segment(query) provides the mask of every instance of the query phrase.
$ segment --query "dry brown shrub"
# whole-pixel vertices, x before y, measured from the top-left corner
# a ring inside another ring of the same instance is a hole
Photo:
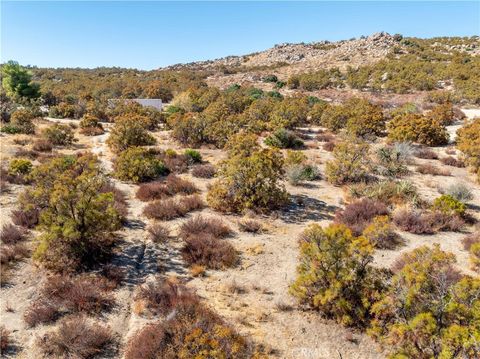
[[[416,169],[419,173],[423,174],[427,174],[437,176],[450,176],[451,174],[448,170],[439,168],[430,164],[420,164],[422,165],[418,165]]]
[[[431,149],[422,147],[423,148],[419,148],[415,153],[415,155],[417,158],[426,159],[438,159],[438,155],[432,150]]]
[[[35,141],[32,147],[34,151],[45,152],[51,152],[53,149],[53,144],[49,141],[45,139],[40,139],[36,141]]]
[[[168,175],[165,181],[168,191],[171,195],[178,194],[193,194],[199,191],[198,190],[195,185],[191,182],[174,175]]]
[[[187,171],[188,169],[188,159],[186,156],[182,155],[177,155],[175,156],[167,156],[163,157],[163,160],[166,166],[171,172],[176,173],[183,173]]]
[[[21,242],[25,240],[27,235],[27,231],[12,224],[3,225],[0,236],[1,241],[5,244],[15,244],[19,242]]]
[[[383,203],[379,201],[366,198],[363,199],[353,202],[347,205],[344,210],[337,212],[335,216],[335,222],[344,224],[352,230],[355,235],[360,235],[374,217],[388,215],[389,213],[387,206]]]
[[[85,127],[80,129],[80,133],[87,136],[94,136],[101,135],[106,132],[103,129],[103,128],[96,126],[92,126],[90,127]]]
[[[136,197],[142,201],[147,201],[156,200],[164,198],[169,195],[166,187],[164,183],[160,181],[148,182],[150,183],[141,184],[138,190],[137,189]]]
[[[472,245],[480,242],[480,231],[476,231],[476,232],[470,234],[462,239],[462,243],[465,250],[469,251]]]
[[[206,218],[199,215],[188,220],[181,225],[179,233],[179,237],[185,240],[196,235],[203,234],[208,234],[216,238],[223,238],[228,236],[232,234],[233,232],[221,219],[217,218]]]
[[[13,210],[11,216],[11,218],[14,224],[20,226],[27,228],[33,228],[38,224],[39,220],[40,211],[38,209],[24,210],[18,209],[20,210]]]
[[[1,326],[0,327],[0,354],[4,354],[8,349],[10,345],[11,340],[10,337],[10,331],[8,331],[3,325]]]
[[[321,142],[333,142],[335,138],[335,136],[333,134],[329,133],[321,133],[316,136],[316,139]]]
[[[446,165],[454,167],[463,168],[466,166],[464,162],[462,160],[454,158],[455,157],[450,156],[439,159],[441,160],[439,161],[445,165]]]
[[[45,324],[53,322],[61,315],[56,305],[47,299],[41,299],[32,303],[27,309],[24,314],[23,318],[28,327],[34,327],[39,324]]]
[[[254,233],[258,233],[262,232],[263,228],[262,223],[258,221],[251,219],[246,218],[238,222],[238,224],[240,231],[245,232]]]
[[[234,266],[238,261],[238,255],[234,247],[226,241],[214,237],[210,234],[202,233],[190,237],[185,240],[185,244],[182,250],[182,256],[185,262],[191,265],[201,265],[211,269],[221,269]]]
[[[212,178],[216,175],[216,170],[214,166],[210,164],[204,164],[202,165],[198,165],[193,167],[192,171],[192,175],[195,177],[200,178]]]
[[[147,230],[150,236],[150,238],[153,242],[158,243],[163,243],[167,241],[169,237],[170,233],[170,232],[169,228],[163,225],[159,224],[155,224],[151,226],[147,229]]]
[[[72,316],[62,320],[59,327],[55,330],[49,332],[38,339],[38,345],[43,354],[49,357],[60,358],[92,358],[102,353],[114,340],[110,328],[106,327],[83,316]]]

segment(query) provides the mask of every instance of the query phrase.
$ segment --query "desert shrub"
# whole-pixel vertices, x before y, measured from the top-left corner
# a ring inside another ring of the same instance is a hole
[[[238,224],[240,231],[244,232],[253,233],[259,233],[263,231],[263,226],[261,222],[253,219],[251,219],[245,218],[247,219],[239,220]]]
[[[397,227],[404,231],[416,234],[432,234],[436,231],[432,216],[428,214],[413,211],[405,210],[400,210],[395,213],[394,212],[393,221]]]
[[[441,192],[452,197],[456,200],[465,203],[473,199],[473,194],[469,187],[462,183],[456,183],[451,185]]]
[[[386,249],[393,249],[398,245],[399,239],[393,229],[388,216],[378,216],[374,217],[370,224],[366,226],[362,233],[362,235],[370,241],[375,248]]]
[[[193,194],[199,191],[194,184],[187,180],[181,178],[177,176],[170,174],[165,181],[157,181],[144,184],[140,185],[140,186],[136,194],[137,198],[143,201],[155,200],[160,199],[177,194],[184,194],[182,195]]]
[[[170,231],[166,226],[159,224],[155,224],[147,228],[148,232],[151,240],[156,243],[163,243],[167,241],[169,237],[170,233]]]
[[[450,102],[445,102],[447,103],[440,104],[436,106],[430,111],[428,112],[426,116],[436,121],[445,126],[452,125],[455,121],[455,114],[453,106]]]
[[[352,325],[362,326],[368,323],[370,307],[372,302],[379,299],[381,284],[375,271],[369,264],[372,260],[373,247],[365,237],[356,238],[346,226],[335,224],[325,228],[315,224],[308,227],[303,234],[300,241],[300,264],[297,269],[297,277],[290,290],[302,303],[318,310],[328,317],[333,318],[346,325]]]
[[[154,145],[156,142],[155,138],[147,132],[147,120],[142,116],[135,116],[126,115],[115,118],[115,122],[110,131],[110,135],[107,141],[108,145],[116,152],[120,153],[133,146],[143,146]]]
[[[20,198],[20,212],[14,213],[13,221],[17,217],[23,221],[23,217],[27,217],[27,223],[33,223],[40,217],[40,228],[43,232],[35,252],[34,258],[51,270],[75,270],[85,265],[93,263],[109,255],[113,240],[112,233],[121,226],[121,216],[115,208],[115,199],[113,193],[101,191],[108,182],[96,157],[89,154],[82,155],[58,157],[36,167],[31,174],[34,186],[23,193]]]
[[[168,174],[168,170],[162,161],[157,158],[157,154],[155,151],[146,149],[139,147],[131,147],[121,152],[114,162],[114,176],[121,180],[135,182],[133,183],[143,182],[154,179],[162,175]]]
[[[0,235],[0,240],[5,244],[16,244],[25,240],[27,235],[27,231],[23,229],[11,224],[7,224],[2,227]]]
[[[437,121],[421,115],[408,113],[394,118],[387,124],[388,132],[388,139],[395,141],[408,141],[415,142],[429,146],[437,146],[444,145],[448,143],[449,136],[445,126]]]
[[[465,157],[465,161],[468,165],[472,167],[473,172],[477,174],[477,180],[480,181],[480,119],[477,119],[469,123],[468,123],[458,130],[456,140],[457,148],[462,152]]]
[[[185,216],[187,213],[204,208],[205,205],[202,199],[197,195],[192,195],[183,197],[177,200],[172,199],[160,201],[155,201],[150,203],[145,207],[143,212],[146,217],[161,220],[171,220],[176,218]]]
[[[451,156],[449,156],[447,157],[441,158],[440,161],[442,163],[449,166],[461,168],[465,167],[465,163],[461,160],[455,158]]]
[[[476,343],[480,335],[475,319],[478,314],[480,282],[477,278],[462,276],[454,268],[455,258],[454,254],[443,252],[438,245],[432,248],[422,246],[402,255],[395,265],[395,273],[384,297],[372,306],[373,319],[370,334],[392,348],[392,355],[399,357],[418,358],[477,357],[480,352]]]
[[[17,109],[11,116],[9,124],[2,126],[1,131],[2,132],[14,134],[16,133],[31,134],[35,134],[35,126],[32,120],[36,117],[34,112],[30,110],[26,109]]]
[[[199,151],[191,149],[186,149],[184,153],[184,154],[187,158],[189,162],[190,163],[194,164],[195,163],[201,163],[202,161],[202,157]]]
[[[84,275],[77,277],[73,277],[56,275],[48,278],[46,282],[40,290],[40,295],[27,309],[24,314],[24,320],[29,327],[33,327],[39,324],[51,322],[66,314],[85,313],[91,314],[109,310],[114,305],[114,300],[108,292],[113,288],[110,282],[100,277],[91,277]]]
[[[294,132],[287,130],[283,128],[278,129],[265,139],[264,143],[269,146],[277,148],[299,148],[303,147],[304,143]]]
[[[125,353],[125,359],[146,359],[175,358],[184,359],[202,356],[210,358],[264,358],[261,354],[255,352],[255,347],[251,345],[242,337],[237,334],[214,313],[200,303],[198,297],[187,290],[184,286],[168,283],[157,283],[144,287],[149,293],[145,293],[147,301],[154,311],[176,314],[169,320],[148,324],[134,334],[128,343]]]
[[[0,354],[5,354],[9,347],[11,343],[10,333],[3,325],[1,326],[0,327]]]
[[[367,177],[369,161],[368,156],[369,152],[369,148],[368,144],[362,143],[355,143],[341,142],[343,143],[336,144],[333,153],[334,159],[326,163],[326,177],[329,182],[335,185],[341,185],[347,183],[359,182]]]
[[[109,345],[113,343],[114,339],[110,329],[84,316],[73,316],[63,320],[58,328],[51,331],[38,339],[37,344],[42,352],[46,357],[63,358],[91,358],[100,354],[107,349]]]
[[[69,104],[64,102],[62,102],[55,106],[51,106],[49,109],[49,116],[53,118],[74,118],[76,110],[74,105]]]
[[[209,164],[204,164],[206,165],[198,165],[193,167],[192,172],[192,176],[199,178],[213,178],[216,174],[216,169],[213,165]]]
[[[448,170],[436,167],[436,166],[429,164],[421,164],[416,167],[416,171],[422,174],[429,174],[435,176],[450,176],[451,174]]]
[[[154,315],[168,315],[172,311],[178,307],[185,307],[198,304],[199,298],[184,286],[169,280],[159,280],[154,282],[150,282],[139,287],[134,297],[134,301],[142,303],[141,309],[143,314],[147,312]]]
[[[465,204],[456,199],[450,195],[444,194],[434,200],[432,207],[433,211],[438,211],[447,214],[455,214],[461,216],[465,215],[466,208]]]
[[[420,147],[415,153],[415,156],[419,158],[426,159],[438,159],[438,157],[437,153],[436,153],[430,149],[424,147]]]
[[[408,158],[400,151],[395,146],[382,147],[378,149],[376,155],[376,159],[378,164],[376,170],[380,175],[388,177],[400,177],[408,173],[408,168],[407,166]]]
[[[191,236],[185,241],[185,245],[182,249],[182,256],[185,262],[191,265],[201,265],[211,269],[220,269],[234,266],[238,260],[238,256],[234,247],[226,241],[218,239],[209,234],[203,233],[199,235]]]
[[[463,238],[462,241],[464,249],[469,252],[469,257],[471,265],[474,270],[479,271],[480,269],[480,231],[477,231]]]
[[[361,99],[351,99],[344,105],[347,109],[349,114],[346,126],[347,132],[357,137],[367,138],[371,138],[375,136],[379,136],[383,134],[385,130],[385,121],[383,112],[380,106],[369,103],[367,100]]]
[[[53,144],[49,141],[45,139],[40,139],[34,142],[32,147],[34,151],[44,152],[48,152],[52,151],[53,147]]]
[[[234,137],[227,146],[229,150],[229,158],[223,162],[219,170],[218,179],[209,190],[207,200],[211,207],[222,212],[240,212],[250,209],[260,211],[268,211],[286,204],[288,196],[285,190],[279,183],[284,174],[283,165],[283,158],[280,152],[274,149],[260,149],[257,143],[246,137],[241,138],[241,133],[239,137]],[[248,142],[249,146],[243,146]]]
[[[30,173],[33,167],[32,163],[28,160],[20,158],[14,158],[16,159],[12,159],[9,163],[9,167],[8,172],[11,175],[26,175]]]
[[[73,132],[71,126],[59,124],[55,124],[43,130],[42,134],[43,138],[55,146],[68,146],[72,145],[75,140]]]
[[[327,143],[323,144],[322,148],[326,151],[331,152],[335,149],[336,145],[336,143],[332,141],[328,142],[325,142]]]
[[[34,228],[39,222],[40,217],[40,213],[39,209],[35,208],[29,208],[27,209],[21,209],[13,210],[11,218],[12,218],[12,222],[16,225],[21,226],[27,228]]]
[[[216,238],[225,238],[233,233],[231,229],[220,219],[216,218],[207,218],[200,216],[195,216],[182,224],[179,231],[179,237],[185,240],[193,236],[204,234],[206,235],[209,234]]]
[[[79,124],[80,130],[81,133],[88,136],[93,136],[100,135],[104,133],[104,130],[99,118],[96,116],[90,113],[86,113],[82,118]]]
[[[332,142],[335,138],[335,136],[333,134],[329,133],[319,133],[316,137],[317,140],[321,142]]]
[[[344,210],[337,212],[335,216],[335,222],[347,225],[354,235],[360,235],[367,225],[377,216],[384,216],[389,214],[388,208],[381,202],[366,198],[353,202],[347,205]]]

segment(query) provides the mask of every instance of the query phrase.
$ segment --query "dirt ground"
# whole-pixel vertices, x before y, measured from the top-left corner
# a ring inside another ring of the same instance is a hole
[[[346,328],[322,317],[316,312],[300,310],[288,292],[289,284],[294,280],[296,273],[299,234],[311,223],[329,224],[336,210],[344,206],[345,192],[341,187],[335,187],[323,180],[315,181],[307,186],[286,186],[293,200],[290,206],[267,217],[259,218],[265,227],[261,234],[247,234],[239,231],[238,222],[242,216],[221,215],[207,208],[200,212],[205,216],[221,216],[236,233],[229,239],[241,255],[241,264],[237,267],[221,271],[208,270],[205,276],[192,277],[179,254],[181,243],[175,238],[180,225],[198,211],[181,219],[165,222],[172,232],[173,239],[164,245],[155,244],[148,240],[146,229],[152,222],[141,213],[146,203],[135,198],[138,186],[114,180],[115,184],[127,194],[129,211],[127,224],[119,233],[121,240],[112,262],[128,271],[126,283],[114,292],[116,303],[114,310],[99,319],[115,331],[121,346],[115,357],[122,358],[122,347],[135,332],[151,319],[141,318],[132,309],[134,289],[143,282],[153,280],[160,274],[182,277],[209,305],[242,333],[247,334],[270,350],[272,357],[303,359],[328,359],[332,358],[355,359],[384,358],[387,353],[367,335]],[[27,328],[22,318],[25,310],[37,294],[38,289],[46,275],[28,259],[18,264],[10,284],[0,289],[0,322],[11,330],[18,349],[10,357],[35,359],[40,357],[34,345],[36,339],[55,325],[49,325]],[[455,253],[458,268],[465,273],[474,274],[469,268],[468,257],[460,242],[466,233],[441,233],[429,236],[415,235],[398,231],[405,244],[394,250],[376,250],[374,265],[388,267],[404,252],[425,244],[439,243],[442,249]],[[414,173],[407,177],[417,186],[422,197],[429,200],[439,195],[439,190],[453,183],[462,182],[468,184],[474,196],[469,209],[473,216],[480,220],[480,186],[474,182],[473,176],[464,168],[449,167],[452,176],[433,176]],[[63,153],[90,150],[99,156],[106,171],[111,171],[113,155],[106,145],[107,133],[100,136],[88,137],[75,133],[79,140],[72,149],[58,151]],[[11,210],[15,208],[17,197],[23,186],[11,185],[10,190],[0,196],[0,226],[8,223]],[[306,155],[324,172],[325,163],[332,154],[325,151],[312,140],[307,141]],[[2,161],[8,160],[20,146],[13,143],[13,136],[2,136]],[[154,132],[160,148],[182,149],[171,140],[167,131]],[[200,149],[204,159],[214,164],[226,156],[219,149]],[[208,184],[215,180],[198,179],[184,173],[181,177],[190,179],[201,191],[202,196],[206,195]],[[480,115],[480,110],[465,110],[469,118]],[[445,157],[446,147],[433,149]],[[415,159],[418,164],[428,160]],[[433,160],[439,167],[441,162]]]

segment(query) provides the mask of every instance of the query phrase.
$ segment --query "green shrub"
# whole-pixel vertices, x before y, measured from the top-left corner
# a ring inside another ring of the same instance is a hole
[[[326,163],[326,177],[329,182],[335,185],[341,185],[347,183],[351,183],[358,182],[365,179],[368,174],[369,158],[369,148],[368,144],[362,143],[353,143],[343,142],[336,145],[333,151],[334,159]]]
[[[17,133],[30,134],[35,134],[35,126],[32,121],[35,117],[35,115],[32,111],[25,109],[17,109],[11,116],[10,120],[10,124],[3,126],[2,127],[1,131],[7,133],[13,134]]]
[[[395,141],[408,141],[415,142],[429,146],[438,146],[448,144],[449,135],[444,125],[433,119],[417,114],[408,113],[394,118],[387,124],[388,132],[388,139]]]
[[[207,200],[212,208],[224,212],[240,212],[250,209],[260,211],[268,211],[280,207],[286,203],[288,196],[285,190],[279,183],[284,174],[283,165],[283,157],[279,151],[274,149],[260,149],[255,139],[248,136],[239,135],[232,138],[226,147],[229,151],[229,158],[221,164],[218,174],[219,179],[213,184],[208,193]]]
[[[303,141],[299,138],[291,131],[285,129],[283,128],[278,129],[272,134],[265,139],[264,143],[269,146],[277,148],[299,148],[304,145]]]
[[[370,308],[372,303],[380,298],[382,286],[374,269],[368,264],[372,262],[373,247],[366,238],[353,236],[351,232],[346,226],[333,224],[326,228],[313,224],[306,229],[300,240],[300,264],[297,268],[297,277],[290,289],[291,293],[298,298],[300,302],[318,310],[328,317],[350,326],[363,326],[368,324]]]
[[[78,126],[82,129],[81,132],[86,134],[88,133],[92,133],[96,128],[96,133],[103,133],[104,130],[102,125],[98,117],[94,115],[87,113],[82,118]]]
[[[30,173],[33,167],[32,163],[29,160],[25,159],[12,159],[9,164],[8,174],[13,175],[26,175]]]
[[[75,106],[64,102],[61,102],[61,103],[55,106],[50,107],[49,112],[49,116],[53,118],[75,118],[75,114],[76,110]]]
[[[201,163],[202,161],[202,157],[199,151],[198,151],[191,149],[187,149],[184,151],[184,155],[186,156],[190,163]]]
[[[121,180],[135,182],[133,183],[143,182],[154,179],[162,175],[166,175],[169,171],[161,160],[157,158],[157,152],[139,147],[131,147],[120,153],[120,154],[116,159],[114,165],[114,176]]]
[[[72,128],[69,125],[55,124],[43,130],[42,135],[47,141],[56,146],[70,146],[75,140]]]
[[[473,172],[477,174],[477,181],[480,182],[480,119],[477,119],[469,123],[468,123],[458,130],[456,139],[457,147],[464,155],[466,157],[466,161],[472,168]]]
[[[463,276],[454,269],[455,258],[453,254],[441,251],[438,245],[432,248],[424,246],[402,255],[395,265],[395,272],[384,298],[374,304],[371,311],[374,316],[369,333],[392,348],[392,358],[447,358],[462,357],[469,358],[478,357],[479,353],[478,342],[480,338],[480,331],[477,323],[478,319],[480,282],[478,278]]]
[[[109,137],[107,141],[108,145],[116,152],[123,151],[133,146],[143,146],[154,145],[156,142],[155,138],[147,132],[148,120],[145,116],[131,115],[126,115],[115,118],[115,122],[111,129]]]
[[[263,78],[263,82],[268,82],[275,83],[279,80],[278,79],[277,77],[278,76],[270,74],[272,75],[268,75]]]
[[[444,194],[434,200],[432,207],[433,210],[441,212],[447,214],[456,214],[460,216],[464,216],[465,214],[466,208],[465,204],[456,199],[450,195]]]

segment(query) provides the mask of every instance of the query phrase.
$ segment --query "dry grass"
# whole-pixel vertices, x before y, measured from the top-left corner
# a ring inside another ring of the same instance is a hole
[[[203,164],[205,165],[200,165],[194,166],[192,170],[192,174],[194,177],[201,178],[212,178],[216,175],[216,170],[214,166],[210,164]]]
[[[205,204],[201,198],[197,195],[183,197],[178,200],[171,199],[167,200],[159,201],[155,201],[150,203],[145,207],[143,212],[146,217],[161,220],[173,220],[173,219],[185,216],[187,213],[204,208]]]
[[[466,166],[464,162],[462,160],[454,158],[455,157],[449,156],[447,157],[441,158],[440,161],[442,164],[454,167],[463,168]]]
[[[427,148],[420,148],[415,152],[415,156],[418,158],[425,159],[438,159],[438,155],[433,151]]]
[[[194,184],[177,176],[173,175],[169,175],[165,181],[158,181],[142,184],[139,188],[136,194],[137,198],[143,201],[149,201],[162,199],[173,196],[177,194],[187,195],[196,193],[198,190]]]
[[[246,219],[241,220],[238,222],[239,230],[243,232],[254,233],[260,233],[263,231],[263,227],[262,222],[251,219],[246,218]]]
[[[199,215],[192,218],[185,222],[181,225],[179,233],[179,237],[185,240],[200,234],[206,234],[210,235],[215,238],[224,238],[232,234],[233,232],[221,219],[217,218],[206,218]]]
[[[155,224],[151,226],[150,226],[147,230],[150,236],[150,238],[153,242],[158,243],[164,243],[168,240],[170,233],[170,232],[169,228],[163,225],[159,224]]]

